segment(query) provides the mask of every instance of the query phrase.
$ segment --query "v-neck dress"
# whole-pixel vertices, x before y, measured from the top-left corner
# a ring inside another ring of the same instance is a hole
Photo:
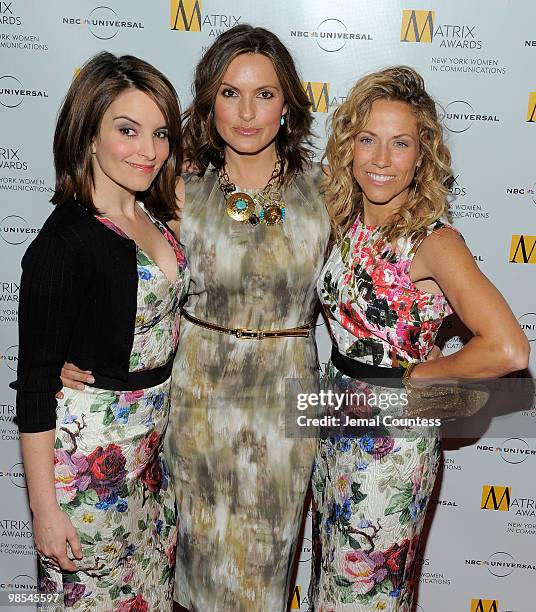
[[[83,390],[64,389],[65,398],[58,401],[55,447],[54,453],[56,494],[59,505],[68,515],[82,541],[83,555],[76,572],[58,572],[46,558],[39,557],[39,587],[42,592],[61,593],[61,602],[46,607],[47,612],[72,609],[77,611],[122,612],[129,610],[150,610],[154,612],[171,612],[175,560],[176,530],[175,498],[162,448],[170,407],[170,379],[158,385],[150,388],[120,392],[87,387]],[[182,250],[167,227],[149,217],[175,250],[178,270],[174,282],[170,282],[163,272],[140,247],[136,249],[138,279],[137,304],[134,339],[129,368],[131,372],[157,368],[170,360],[177,346],[179,305],[188,285],[189,273]],[[126,238],[120,229],[105,217],[95,217],[112,230]]]

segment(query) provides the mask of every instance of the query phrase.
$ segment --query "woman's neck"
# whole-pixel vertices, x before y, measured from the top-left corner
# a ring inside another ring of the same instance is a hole
[[[105,216],[112,218],[119,218],[136,219],[136,194],[118,185],[113,184],[104,186],[96,185],[92,195],[95,207]]]
[[[241,187],[251,189],[259,189],[264,187],[269,181],[275,167],[277,156],[275,145],[271,145],[257,154],[247,155],[241,154],[227,147],[225,154],[225,168],[231,182]]]

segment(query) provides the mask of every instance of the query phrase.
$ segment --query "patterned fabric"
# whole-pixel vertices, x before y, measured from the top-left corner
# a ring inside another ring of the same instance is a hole
[[[305,494],[310,478],[317,440],[285,437],[285,378],[299,378],[305,390],[315,391],[318,383],[318,363],[314,338],[239,339],[196,326],[184,319],[172,379],[172,410],[166,444],[167,456],[176,489],[179,517],[176,600],[193,612],[281,612],[286,610],[290,575]],[[285,223],[275,226],[242,224],[228,217],[215,173],[209,171],[202,179],[187,177],[184,215],[181,221],[181,240],[185,245],[192,276],[186,310],[197,318],[231,328],[274,329],[291,328],[311,321],[317,301],[314,287],[322,266],[329,233],[329,220],[318,191],[319,170],[318,166],[296,179],[281,193],[287,209]]]
[[[359,437],[333,437],[320,441],[313,473],[313,569],[314,575],[310,585],[311,610],[318,612],[411,612],[415,580],[415,557],[429,499],[436,477],[440,453],[437,431],[432,428],[426,435],[409,432],[405,438],[392,438],[384,428],[371,429]],[[318,290],[336,345],[341,353],[358,361],[382,367],[394,367],[424,360],[431,349],[443,318],[453,312],[444,296],[418,290],[408,275],[415,252],[426,236],[445,225],[439,221],[412,240],[399,240],[395,248],[384,240],[378,228],[364,226],[358,218],[340,245],[336,246],[325,265],[318,284]],[[326,374],[326,386],[337,392],[376,394],[393,393],[393,389],[376,386],[345,376],[329,363]]]
[[[341,353],[368,364],[389,367],[422,361],[433,346],[435,337],[443,319],[453,311],[442,294],[430,293],[417,289],[409,277],[409,271],[415,252],[426,236],[442,227],[450,227],[439,221],[429,227],[419,236],[412,240],[400,239],[394,249],[382,236],[380,229],[364,226],[358,218],[341,244],[335,247],[325,265],[318,283],[318,291],[326,314],[330,320],[330,328]]]
[[[170,380],[152,388],[123,392],[107,391],[88,387],[83,391],[64,389],[65,396],[58,405],[55,450],[56,495],[61,508],[68,514],[80,537],[83,549],[83,559],[75,562],[79,568],[75,573],[58,572],[47,559],[39,556],[39,588],[43,592],[63,593],[63,602],[55,606],[47,605],[45,609],[113,612],[142,611],[169,612],[171,608],[177,533],[175,499],[163,453],[163,441],[170,410]],[[186,291],[190,275],[181,249],[167,229],[151,217],[176,251],[178,267],[175,283],[170,283],[161,270],[141,249],[137,247],[138,290],[137,313],[130,371],[154,368],[169,361],[177,345],[178,306],[181,297]],[[97,217],[112,230],[125,236],[109,219]]]

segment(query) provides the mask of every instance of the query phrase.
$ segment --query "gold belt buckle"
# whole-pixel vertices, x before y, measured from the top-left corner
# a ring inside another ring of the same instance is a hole
[[[264,338],[264,332],[261,330],[257,330],[238,328],[235,332],[235,336],[238,338],[247,338],[256,339],[260,340],[260,339]]]

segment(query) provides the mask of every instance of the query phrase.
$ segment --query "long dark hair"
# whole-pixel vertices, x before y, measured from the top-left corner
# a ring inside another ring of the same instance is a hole
[[[162,222],[177,218],[175,196],[175,181],[181,170],[182,162],[182,142],[180,116],[180,109],[175,89],[168,79],[152,65],[136,57],[128,55],[118,57],[108,52],[101,52],[87,61],[71,84],[59,112],[55,131],[53,149],[56,178],[55,192],[51,200],[53,204],[59,204],[73,198],[85,205],[93,214],[99,214],[92,200],[94,181],[91,159],[90,144],[98,133],[103,116],[110,105],[119,94],[128,89],[137,89],[147,94],[156,104],[164,116],[168,130],[169,155],[151,186],[140,197],[150,212]]]
[[[310,148],[312,117],[310,110],[310,102],[303,88],[293,59],[286,47],[275,34],[263,28],[243,24],[234,27],[221,34],[206,52],[196,67],[193,89],[193,100],[183,117],[185,159],[198,171],[199,175],[203,175],[211,163],[217,170],[224,165],[224,150],[225,144],[215,128],[213,113],[216,96],[224,74],[232,60],[239,55],[247,53],[260,53],[271,60],[283,91],[284,98],[288,108],[285,124],[279,131],[275,140],[277,152],[282,161],[282,180],[288,182],[296,174],[303,171],[312,158],[312,152]]]

